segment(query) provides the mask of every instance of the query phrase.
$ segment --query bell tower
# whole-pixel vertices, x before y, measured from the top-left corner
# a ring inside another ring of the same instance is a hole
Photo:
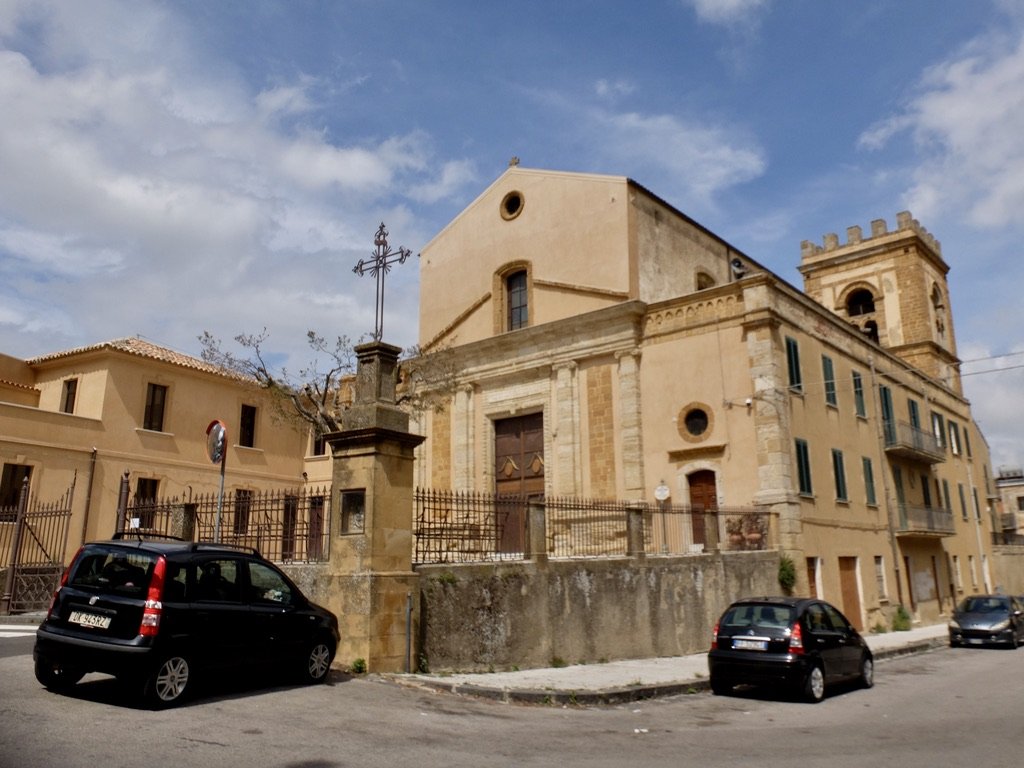
[[[859,226],[848,227],[846,243],[840,244],[837,234],[825,234],[823,247],[806,240],[801,244],[801,270],[806,294],[860,329],[864,335],[957,393],[962,394],[947,277],[949,267],[942,258],[940,243],[906,211],[897,214],[895,230],[890,232],[884,219],[872,220],[870,236],[865,238]]]

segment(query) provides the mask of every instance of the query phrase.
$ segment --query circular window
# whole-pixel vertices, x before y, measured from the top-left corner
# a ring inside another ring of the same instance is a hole
[[[677,421],[678,430],[681,437],[690,442],[698,442],[707,437],[713,426],[713,417],[710,409],[706,404],[694,402],[681,409]]]
[[[513,191],[506,194],[502,200],[500,207],[500,212],[503,219],[507,220],[511,220],[517,217],[521,212],[524,206],[524,199],[522,193],[517,191]]]

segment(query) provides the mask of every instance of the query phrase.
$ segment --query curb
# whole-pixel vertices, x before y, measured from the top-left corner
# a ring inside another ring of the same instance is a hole
[[[663,697],[697,693],[709,690],[710,684],[706,678],[675,682],[645,685],[641,684],[596,690],[540,689],[497,687],[466,683],[447,683],[440,679],[411,678],[398,674],[381,676],[403,686],[423,688],[439,692],[509,703],[551,706],[615,705]],[[872,652],[876,661],[924,653],[948,645],[945,637],[912,642],[908,645]]]

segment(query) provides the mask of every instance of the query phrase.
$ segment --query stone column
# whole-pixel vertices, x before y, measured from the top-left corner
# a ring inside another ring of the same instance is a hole
[[[577,367],[575,361],[554,366],[555,375],[554,430],[556,435],[555,442],[555,475],[553,479],[553,487],[555,495],[581,496],[582,480],[580,473],[580,427]]]
[[[639,364],[640,358],[639,350],[617,353],[619,372],[620,434],[623,465],[624,488],[627,498],[644,496],[644,476],[642,426],[642,411]]]
[[[341,431],[325,436],[333,454],[331,555],[328,569],[331,580],[328,605],[339,617],[342,637],[337,656],[338,663],[346,666],[361,658],[369,671],[406,672],[416,657],[419,593],[418,576],[412,569],[413,539],[413,451],[425,438],[408,433],[408,415],[395,404],[398,348],[379,342],[356,347],[358,359],[354,405],[343,415]]]

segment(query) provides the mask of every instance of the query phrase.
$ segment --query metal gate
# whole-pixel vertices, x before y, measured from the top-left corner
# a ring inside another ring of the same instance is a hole
[[[58,586],[64,567],[75,480],[60,500],[50,503],[43,503],[30,498],[28,477],[23,484],[17,507],[13,509],[0,509],[0,561],[4,566],[4,589],[0,603],[0,612],[8,614],[44,610],[48,607],[53,593]]]

